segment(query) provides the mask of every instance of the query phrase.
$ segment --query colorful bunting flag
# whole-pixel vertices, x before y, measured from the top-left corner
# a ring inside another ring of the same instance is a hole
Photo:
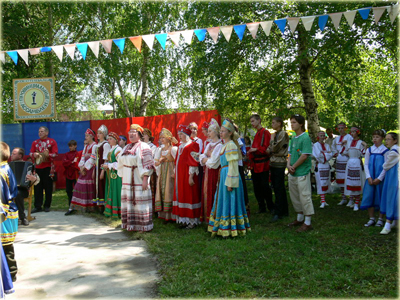
[[[354,19],[357,11],[348,11],[343,13],[350,27],[352,27],[353,23],[354,23]]]
[[[204,41],[207,30],[205,29],[198,29],[194,30],[194,32],[197,37],[199,41]]]
[[[57,56],[62,63],[63,57],[63,46],[53,46],[52,49],[53,51]]]
[[[313,23],[313,21],[314,21],[316,17],[314,16],[309,16],[305,17],[301,17],[301,19],[306,30],[306,31],[310,31],[312,27]]]
[[[331,17],[331,18],[335,28],[337,30],[339,26],[341,20],[342,14],[341,12],[337,13],[333,13],[328,15]]]
[[[300,18],[298,17],[291,17],[287,18],[287,20],[291,31],[293,34],[300,20]]]
[[[18,62],[18,55],[17,51],[7,51],[6,53],[9,55],[15,64],[16,66]]]
[[[83,59],[85,60],[87,52],[88,46],[88,44],[86,43],[79,43],[77,44],[76,45],[76,46],[79,51],[82,55]]]
[[[90,48],[95,56],[97,58],[98,58],[99,50],[99,41],[92,41],[94,42],[89,42],[87,43]]]
[[[329,17],[328,15],[321,15],[323,16],[319,16],[318,21],[319,29],[320,27],[321,31],[323,31],[325,27]]]
[[[39,49],[41,50],[39,51],[44,52],[51,52],[52,48],[50,47],[43,47]]]
[[[40,54],[40,48],[32,48],[30,49],[29,50],[29,51],[31,55],[35,55]]]
[[[233,28],[233,26],[231,25],[229,26],[224,26],[220,27],[221,31],[222,32],[224,36],[228,43],[230,40]]]
[[[246,27],[246,24],[241,24],[243,25],[235,25],[233,26],[234,30],[238,37],[239,37],[240,41],[242,41],[242,37],[243,38]]]
[[[168,33],[168,35],[172,41],[176,46],[178,46],[180,41],[180,32],[172,32]]]
[[[156,34],[155,36],[158,41],[164,50],[165,50],[166,42],[168,35],[167,33],[162,33],[164,34]]]
[[[391,6],[391,9],[389,15],[391,22],[392,24],[397,17],[399,12],[399,5],[397,4],[393,6]]]
[[[19,54],[26,64],[27,65],[29,66],[28,57],[28,50],[26,49],[22,49],[24,50],[17,50],[18,55]]]
[[[139,53],[141,52],[142,42],[142,36],[138,36],[134,37],[131,37],[129,38],[132,43],[137,49],[139,52]]]
[[[71,58],[73,61],[74,59],[74,54],[76,45],[74,44],[67,44],[69,45],[64,45],[64,48],[68,54]]]
[[[149,34],[151,35],[146,35],[142,36],[142,38],[150,49],[151,51],[153,48],[155,35],[153,34]]]
[[[212,38],[215,44],[217,42],[219,33],[220,27],[211,27],[213,28],[208,28],[207,30],[209,34]]]
[[[122,38],[118,39],[113,39],[113,40],[116,45],[120,50],[121,54],[123,54],[123,52],[125,44],[125,38]]]
[[[256,36],[260,23],[258,22],[254,22],[256,23],[248,23],[246,24],[249,31],[254,39],[256,38]]]
[[[260,24],[264,31],[267,36],[271,35],[270,34],[270,32],[273,22],[274,21],[264,21],[266,22],[261,22]]]
[[[362,9],[358,9],[359,14],[361,15],[362,19],[366,20],[368,18],[369,14],[371,8],[364,8]]]
[[[275,20],[274,22],[278,27],[281,31],[283,35],[285,30],[286,25],[286,21],[288,20],[285,19],[277,19],[279,20]]]
[[[374,17],[375,21],[375,24],[377,24],[382,16],[386,9],[386,7],[374,7],[373,10]]]
[[[104,40],[100,41],[100,42],[105,50],[107,54],[108,53],[111,53],[112,45],[112,40],[110,39],[108,40]]]
[[[186,44],[191,44],[192,39],[194,31],[195,30],[186,30],[181,32],[182,37],[183,37]]]
[[[5,62],[5,56],[4,52],[0,52],[0,59],[4,64]]]

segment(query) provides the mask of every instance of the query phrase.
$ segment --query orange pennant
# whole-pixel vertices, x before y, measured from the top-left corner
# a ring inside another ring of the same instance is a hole
[[[138,49],[139,53],[141,52],[142,41],[142,37],[141,36],[138,36],[134,37],[129,37],[129,38],[135,47]]]

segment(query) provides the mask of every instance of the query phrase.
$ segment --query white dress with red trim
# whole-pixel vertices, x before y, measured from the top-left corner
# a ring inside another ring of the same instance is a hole
[[[312,156],[316,159],[317,163],[315,167],[315,178],[317,186],[317,194],[325,194],[330,191],[331,181],[330,167],[329,160],[332,158],[333,154],[331,150],[330,146],[324,143],[317,142],[313,146]]]
[[[347,162],[345,176],[345,184],[344,195],[358,195],[362,194],[363,189],[365,181],[365,173],[363,169],[362,157],[365,155],[365,148],[361,145],[362,141],[360,140],[352,140],[350,144],[349,143],[349,148],[344,151],[344,154],[350,158]]]

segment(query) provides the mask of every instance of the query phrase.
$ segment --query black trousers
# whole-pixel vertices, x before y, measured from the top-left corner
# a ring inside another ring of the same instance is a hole
[[[286,167],[278,168],[280,167],[271,167],[270,165],[271,179],[271,180],[275,196],[275,215],[278,215],[279,217],[288,216],[289,214],[288,206],[287,195],[285,187],[285,171]]]
[[[255,173],[253,170],[252,174],[252,178],[255,196],[257,200],[259,207],[259,211],[261,212],[265,212],[267,207],[269,211],[271,211],[275,209],[274,204],[272,200],[272,192],[271,188],[269,184],[269,171],[259,173]]]
[[[14,283],[16,280],[17,270],[18,272],[17,264],[15,259],[15,255],[13,243],[9,245],[3,245],[3,247],[6,258],[10,272],[11,278]]]
[[[242,180],[243,187],[244,191],[244,198],[246,206],[246,210],[249,205],[248,193],[247,188],[245,177],[244,171],[244,167],[243,166],[239,166],[239,173]]]
[[[53,181],[51,177],[49,176],[50,174],[50,167],[46,168],[40,169],[36,169],[36,173],[37,173],[40,179],[40,182],[36,185],[34,187],[35,199],[34,204],[36,209],[41,209],[43,204],[43,189],[45,192],[45,199],[44,208],[50,208],[51,206],[52,199],[53,185]]]
[[[15,202],[18,209],[18,212],[19,220],[21,220],[25,219],[26,216],[24,210],[24,199],[29,196],[29,192],[20,188],[18,188],[18,193],[15,199]]]
[[[71,204],[71,202],[73,194],[73,190],[76,183],[76,179],[70,180],[72,179],[66,179],[66,192],[68,197],[69,203],[69,207]]]

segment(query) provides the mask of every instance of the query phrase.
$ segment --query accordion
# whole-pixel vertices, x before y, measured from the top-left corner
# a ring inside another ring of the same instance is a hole
[[[32,174],[34,171],[34,166],[31,162],[19,161],[13,161],[8,163],[15,176],[18,187],[28,190],[31,186],[33,183],[26,179],[27,174]]]

